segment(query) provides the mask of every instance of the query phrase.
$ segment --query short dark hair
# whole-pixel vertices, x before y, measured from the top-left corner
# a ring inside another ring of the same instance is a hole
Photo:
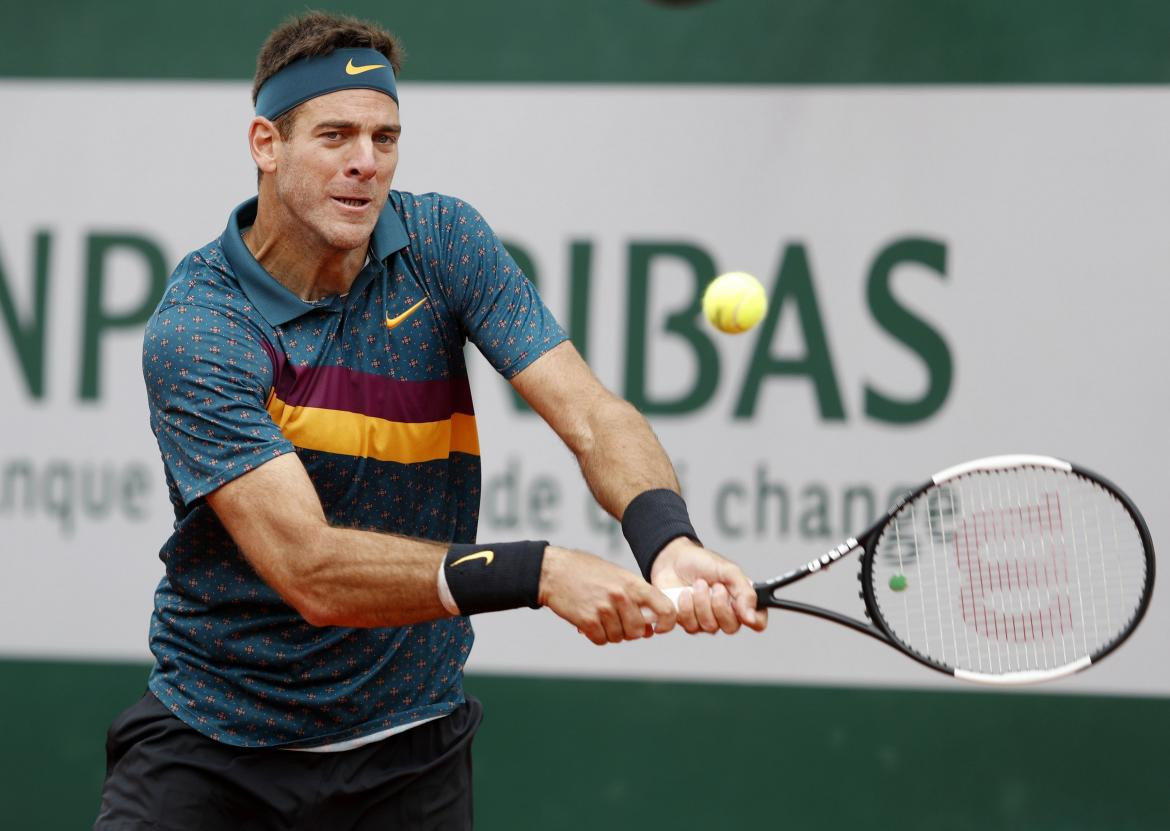
[[[258,54],[256,71],[253,79],[252,98],[255,104],[260,87],[270,78],[286,66],[300,59],[329,54],[341,48],[372,48],[384,55],[392,66],[395,76],[399,75],[406,52],[396,37],[380,25],[353,17],[311,10],[306,14],[289,19],[270,34]],[[296,108],[277,118],[275,122],[282,137],[287,140],[291,134]]]

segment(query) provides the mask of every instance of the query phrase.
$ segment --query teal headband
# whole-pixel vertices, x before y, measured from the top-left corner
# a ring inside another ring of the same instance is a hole
[[[370,89],[385,93],[397,103],[398,99],[393,71],[389,60],[381,53],[371,48],[344,48],[325,55],[306,58],[293,62],[270,77],[260,88],[256,102],[256,115],[274,120],[295,107],[313,98],[344,89]]]

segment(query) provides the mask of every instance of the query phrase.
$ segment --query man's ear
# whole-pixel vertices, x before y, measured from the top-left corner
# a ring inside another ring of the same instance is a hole
[[[259,171],[263,173],[274,173],[281,143],[279,132],[273,122],[261,116],[256,116],[252,121],[249,127],[249,146],[252,157]]]

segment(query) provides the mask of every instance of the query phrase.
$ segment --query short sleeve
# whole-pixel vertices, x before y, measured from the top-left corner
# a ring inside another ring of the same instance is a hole
[[[452,300],[471,340],[494,368],[507,378],[511,378],[554,346],[567,339],[567,335],[543,301],[534,285],[524,274],[482,216],[468,203],[447,197],[440,213],[438,239],[441,249],[442,280],[450,287]]]
[[[255,327],[227,312],[198,306],[177,304],[160,308],[148,323],[144,337],[143,370],[152,427],[167,471],[180,498],[187,505],[271,459],[295,449],[269,416],[266,406],[273,385],[275,352]]]

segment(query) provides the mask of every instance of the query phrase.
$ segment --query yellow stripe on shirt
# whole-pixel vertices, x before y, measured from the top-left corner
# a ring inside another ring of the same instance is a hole
[[[453,451],[479,456],[479,447],[475,416],[456,412],[448,419],[430,422],[397,422],[345,411],[303,406],[290,406],[272,394],[267,406],[268,412],[285,437],[298,448],[407,464],[446,459]]]

